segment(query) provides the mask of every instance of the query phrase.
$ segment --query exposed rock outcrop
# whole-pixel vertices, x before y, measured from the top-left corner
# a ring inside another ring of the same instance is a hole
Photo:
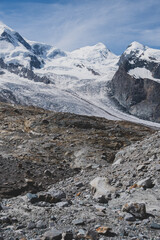
[[[158,122],[160,122],[160,81],[159,83],[160,75],[160,63],[155,59],[151,57],[145,57],[146,51],[147,53],[148,48],[144,46],[137,43],[135,49],[132,45],[136,44],[134,42],[133,44],[129,46],[127,50],[122,55],[119,62],[119,69],[115,74],[111,82],[111,89],[113,98],[117,100],[120,105],[129,113],[143,119]],[[130,74],[130,70],[134,70],[138,75],[138,71],[145,71],[146,75],[142,77],[140,74],[138,78],[135,74]],[[147,73],[149,73],[152,75],[147,77]]]
[[[120,66],[119,69],[114,76],[111,82],[111,87],[113,96],[125,110],[131,114],[143,119],[153,121],[160,122],[160,85],[159,83],[149,79],[137,79],[132,76],[128,74],[123,66]]]

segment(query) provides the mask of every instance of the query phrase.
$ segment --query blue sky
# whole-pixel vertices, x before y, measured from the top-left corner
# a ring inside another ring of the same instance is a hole
[[[71,50],[88,45],[93,45],[99,42],[103,42],[110,50],[117,54],[121,54],[132,41],[137,41],[154,48],[160,48],[160,0],[58,0],[0,0],[0,20],[17,31],[27,39],[37,41],[48,43],[64,50]]]

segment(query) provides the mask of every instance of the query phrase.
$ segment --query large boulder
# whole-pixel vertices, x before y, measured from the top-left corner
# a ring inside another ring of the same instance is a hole
[[[107,199],[109,194],[112,193],[114,193],[116,190],[116,188],[110,185],[108,179],[104,177],[97,177],[90,182],[90,183],[92,191],[93,195],[94,193],[94,198],[97,199],[105,198]]]

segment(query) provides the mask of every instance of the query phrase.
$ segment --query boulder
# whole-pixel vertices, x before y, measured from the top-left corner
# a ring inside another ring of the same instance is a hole
[[[122,207],[122,211],[125,212],[132,214],[135,218],[143,219],[147,217],[146,208],[145,204],[143,203],[127,203]]]
[[[115,192],[116,190],[116,188],[110,185],[108,179],[104,177],[97,177],[90,182],[90,183],[92,191],[93,195],[94,193],[94,198],[97,199],[101,198],[108,197],[108,194],[111,193]]]
[[[154,185],[152,180],[149,176],[149,178],[146,178],[141,180],[137,182],[137,186],[142,187],[145,189],[148,188],[152,188]]]
[[[45,232],[42,239],[45,240],[61,240],[62,236],[62,232],[56,229],[57,228],[53,228],[50,230]]]

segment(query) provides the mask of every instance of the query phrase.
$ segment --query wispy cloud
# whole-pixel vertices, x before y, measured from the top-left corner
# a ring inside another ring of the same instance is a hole
[[[160,47],[160,19],[159,15],[160,9],[160,1],[158,0],[108,0],[85,0],[81,1],[75,0],[70,0],[54,1],[50,0],[46,1],[40,0],[34,1],[18,2],[14,1],[14,3],[7,6],[7,0],[5,0],[6,3],[0,3],[0,17],[2,21],[18,31],[24,36],[29,39],[48,43],[66,50],[71,50],[82,46],[94,44],[98,42],[102,42],[108,46],[113,51],[120,54],[127,46],[131,42],[135,40],[150,46]]]

